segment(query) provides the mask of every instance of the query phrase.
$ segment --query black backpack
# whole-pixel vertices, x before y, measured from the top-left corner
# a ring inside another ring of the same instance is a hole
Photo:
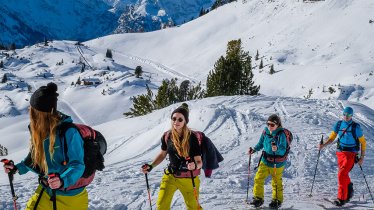
[[[65,135],[66,131],[70,128],[74,128],[78,130],[84,142],[84,158],[85,170],[81,178],[87,178],[93,175],[96,170],[102,171],[105,168],[104,163],[104,155],[107,149],[107,145],[106,141],[104,137],[100,132],[95,130],[89,126],[80,124],[68,123],[64,122],[59,126],[59,130],[61,138],[59,138],[63,141],[64,149],[64,160],[62,164],[65,165],[68,161],[67,153],[68,147],[65,139]]]

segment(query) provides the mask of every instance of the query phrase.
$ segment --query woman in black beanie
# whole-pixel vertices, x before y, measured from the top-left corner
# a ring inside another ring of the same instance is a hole
[[[169,131],[165,132],[161,139],[161,151],[151,164],[146,164],[142,166],[143,173],[148,173],[165,159],[168,153],[170,162],[167,169],[164,170],[165,174],[163,175],[157,202],[157,209],[167,210],[170,209],[171,202],[174,194],[177,189],[182,193],[187,209],[192,210],[202,209],[198,202],[200,179],[199,181],[200,170],[202,167],[201,151],[197,136],[186,126],[189,121],[189,112],[187,103],[184,103],[172,112],[171,117],[171,128]],[[194,180],[195,188],[194,190],[192,186],[191,177]]]
[[[84,210],[88,209],[88,194],[85,188],[66,190],[69,186],[73,186],[82,175],[85,168],[84,159],[83,141],[77,129],[69,128],[65,133],[65,138],[61,138],[59,134],[59,125],[64,122],[72,123],[72,118],[57,111],[57,102],[58,98],[57,85],[50,82],[47,86],[42,86],[33,93],[30,100],[30,123],[29,127],[31,136],[31,146],[29,155],[22,161],[15,165],[4,165],[6,173],[18,173],[22,175],[30,171],[37,173],[40,178],[40,184],[34,194],[29,200],[25,209],[29,210],[34,209],[53,209],[54,204],[60,209],[65,209]],[[68,162],[64,162],[65,158],[65,153],[68,158]],[[67,151],[62,151],[67,144]],[[66,142],[65,146],[62,139]],[[49,175],[54,173],[56,176]]]

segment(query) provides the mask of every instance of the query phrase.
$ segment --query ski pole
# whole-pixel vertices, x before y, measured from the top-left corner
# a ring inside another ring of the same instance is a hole
[[[276,202],[277,204],[276,209],[278,209],[278,193],[277,189],[278,189],[277,185],[278,185],[276,178],[276,166],[275,157],[275,153],[273,150],[273,156],[274,172],[274,177],[273,179],[275,184],[276,192],[275,191],[276,197]],[[276,146],[275,142],[273,141],[271,142],[272,146]]]
[[[150,205],[151,210],[152,210],[152,205],[151,200],[150,189],[148,180],[148,176],[146,172],[145,174],[146,184],[147,185],[148,197]]]
[[[317,159],[317,161],[314,173],[312,184],[311,191],[309,196],[312,197],[312,192],[314,184],[316,173],[319,160],[320,154],[321,149],[319,149]],[[320,145],[324,144],[323,143],[323,134],[320,141]]]
[[[254,170],[258,170],[256,169],[260,166],[261,160],[264,154],[264,151],[262,151],[262,152],[257,165],[258,166],[254,167]]]
[[[52,196],[50,200],[53,202],[53,210],[57,210],[56,197],[56,189],[52,189]],[[47,177],[52,178],[57,177],[60,175],[53,173],[47,175],[49,176]]]
[[[17,194],[16,196],[15,193],[13,183],[14,174],[16,171],[15,169],[11,169],[8,174],[8,177],[10,185],[12,197],[13,202],[14,206],[14,210],[17,210],[17,205],[16,201],[18,198]],[[6,165],[14,165],[14,162],[11,160],[3,159],[0,161],[4,163],[4,167]]]
[[[198,200],[197,191],[195,185],[194,179],[193,172],[194,171],[190,170],[190,173],[193,187],[195,199],[196,199],[197,205],[198,210],[200,210],[200,205]],[[192,162],[192,159],[189,157],[186,158],[186,159],[189,163]]]
[[[247,190],[246,203],[248,204],[249,189],[250,179],[250,172],[251,158],[252,153],[250,151],[249,156],[248,171],[248,175]],[[250,150],[252,149],[251,147]]]
[[[374,200],[371,192],[369,186],[367,182],[366,177],[364,173],[361,165],[359,165],[359,166],[361,170],[365,181],[370,195],[373,203],[374,203]]]

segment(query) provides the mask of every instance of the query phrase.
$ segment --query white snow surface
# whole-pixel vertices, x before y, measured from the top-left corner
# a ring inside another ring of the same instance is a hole
[[[150,162],[160,150],[160,137],[170,126],[170,113],[181,104],[176,104],[142,117],[126,119],[121,115],[132,107],[131,97],[144,93],[146,83],[155,93],[163,78],[178,78],[179,83],[188,78],[194,83],[203,82],[217,59],[224,54],[228,40],[241,38],[244,49],[254,56],[258,48],[265,65],[274,64],[277,74],[268,75],[268,65],[261,73],[258,67],[259,61],[253,60],[255,83],[261,85],[261,96],[245,96],[217,97],[187,102],[190,106],[190,128],[205,132],[226,158],[210,180],[202,176],[200,201],[204,209],[248,209],[245,202],[248,174],[248,148],[256,144],[265,125],[267,117],[272,113],[279,113],[286,127],[292,131],[295,137],[291,154],[284,173],[284,209],[333,209],[333,205],[321,198],[335,199],[337,191],[337,168],[334,145],[321,152],[312,198],[309,197],[318,151],[316,147],[322,135],[328,135],[334,123],[340,119],[344,106],[352,106],[355,111],[354,119],[362,125],[367,142],[367,154],[363,168],[370,187],[374,193],[373,140],[374,134],[373,43],[374,25],[367,23],[374,8],[374,1],[333,0],[314,3],[304,3],[300,1],[272,0],[249,0],[244,4],[240,1],[226,5],[180,27],[142,34],[121,34],[103,37],[87,42],[78,50],[73,41],[55,41],[46,46],[39,44],[18,50],[14,53],[1,51],[0,58],[4,63],[1,76],[6,73],[9,81],[0,84],[0,144],[8,148],[10,155],[5,157],[18,162],[28,153],[29,141],[27,108],[31,94],[35,89],[52,81],[59,85],[58,109],[72,116],[75,122],[90,124],[103,133],[108,142],[108,151],[105,157],[106,169],[97,173],[94,183],[88,186],[90,209],[149,209],[144,176],[139,170],[143,163]],[[351,176],[355,190],[355,196],[345,209],[369,209],[373,207],[362,173],[357,166],[352,169]],[[37,176],[31,173],[24,176],[16,176],[14,182],[19,205],[23,208],[37,185]],[[13,209],[7,176],[0,172],[0,209]],[[163,169],[167,165],[165,161],[149,174],[152,196],[152,203],[155,204]],[[98,79],[101,84],[87,86],[72,85],[78,78],[83,79]],[[172,203],[172,209],[184,209],[182,196],[178,192]],[[254,173],[253,168],[257,163],[260,154],[255,154],[251,162],[250,187],[252,191]],[[134,68],[139,65],[143,67],[143,79],[133,77]],[[265,205],[270,201],[270,180],[266,184]],[[81,55],[88,61],[85,72],[81,73]],[[113,60],[105,57],[107,47],[113,50]],[[312,87],[314,92],[309,100],[302,99]],[[335,93],[322,92],[323,87],[336,89]],[[12,54],[8,59],[3,52]],[[64,60],[61,66],[56,64]]]
[[[292,131],[295,137],[290,156],[285,168],[283,181],[284,185],[284,209],[318,209],[333,208],[332,204],[322,198],[332,199],[336,197],[337,185],[337,165],[335,155],[335,146],[331,146],[321,152],[313,193],[313,197],[309,197],[318,151],[316,147],[322,135],[326,136],[330,131],[332,126],[341,116],[343,107],[349,105],[355,109],[355,120],[361,124],[368,144],[367,153],[363,168],[371,189],[373,189],[374,169],[373,137],[374,111],[364,105],[333,100],[310,100],[279,97],[257,96],[235,96],[231,97],[218,97],[188,102],[190,106],[190,121],[189,125],[192,129],[203,131],[215,144],[221,152],[225,159],[210,179],[201,176],[201,194],[200,201],[204,209],[248,209],[245,203],[248,174],[248,148],[256,144],[262,132],[269,113],[276,113],[281,116],[284,126]],[[160,150],[161,138],[162,133],[170,127],[170,112],[180,104],[176,104],[142,117],[116,120],[94,127],[102,132],[107,139],[109,147],[105,159],[106,167],[103,172],[98,172],[93,183],[88,188],[90,209],[149,209],[144,175],[140,171],[140,167],[143,163],[150,162]],[[17,162],[26,155],[28,134],[26,130],[27,118],[15,117],[2,122],[1,136],[9,136],[15,140],[5,142],[1,140],[1,144],[6,143],[12,153],[8,156]],[[350,203],[346,204],[346,209],[368,209],[373,206],[359,167],[355,166],[351,172],[351,179],[354,184],[355,196]],[[36,187],[37,176],[30,173],[26,176],[15,176],[15,190],[20,197],[18,201],[23,208],[28,198]],[[167,161],[166,160],[149,174],[152,199],[152,203],[155,204],[162,174]],[[12,202],[6,176],[3,172],[0,176],[1,202],[0,209],[12,209]],[[251,162],[250,185],[250,198],[252,194],[254,172],[253,168],[257,163],[260,154],[254,154]],[[183,197],[177,192],[172,203],[172,209],[184,209]],[[270,179],[265,186],[265,205],[270,201]]]

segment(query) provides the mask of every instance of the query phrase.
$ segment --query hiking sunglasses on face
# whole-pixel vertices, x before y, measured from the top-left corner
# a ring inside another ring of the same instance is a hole
[[[8,174],[9,181],[11,190],[12,198],[14,206],[14,210],[17,210],[17,205],[16,201],[18,198],[19,197],[15,195],[14,187],[13,185],[13,181],[14,175],[16,171],[15,169],[12,169]],[[4,163],[4,167],[6,165],[14,165],[14,162],[12,160],[2,159],[1,162]]]

